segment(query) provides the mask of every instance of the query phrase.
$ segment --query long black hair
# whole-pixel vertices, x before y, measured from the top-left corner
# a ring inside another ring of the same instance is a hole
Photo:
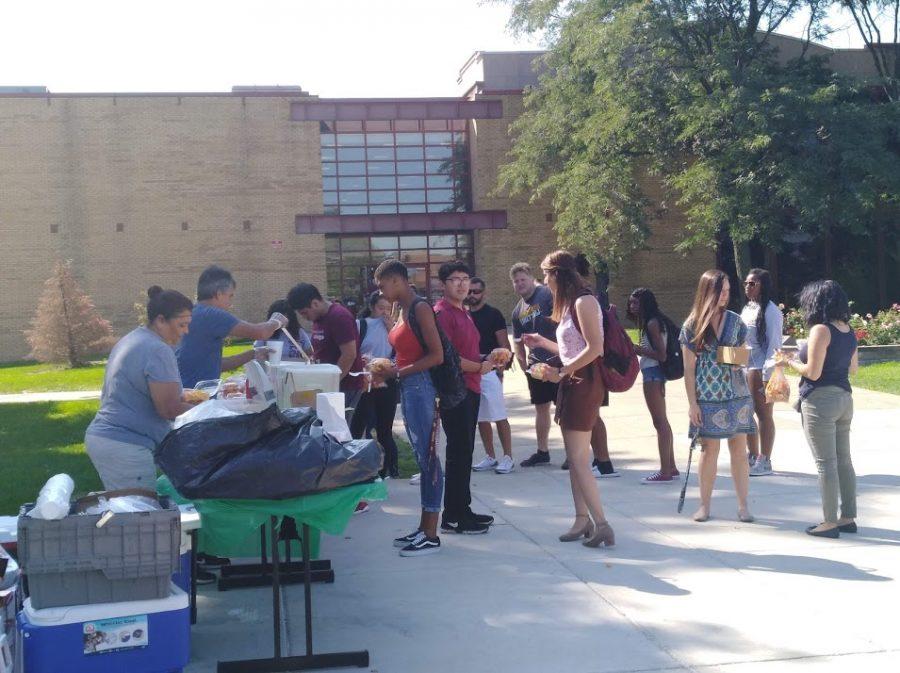
[[[286,329],[292,337],[299,340],[300,326],[296,313],[291,307],[286,299],[280,299],[273,302],[268,309],[267,314],[267,319],[274,313],[280,313],[289,319]]]
[[[765,318],[765,313],[774,291],[770,274],[767,270],[759,268],[754,268],[749,271],[747,275],[754,278],[758,281],[760,288],[758,297],[756,301],[759,307],[755,323],[758,343],[763,344],[767,343],[767,330]]]
[[[653,292],[649,288],[639,287],[632,291],[630,298],[635,298],[638,302],[638,314],[633,314],[629,306],[626,313],[638,326],[642,338],[649,320],[655,319],[659,322],[660,328],[667,331],[672,328],[672,322],[660,309],[656,298]]]
[[[811,327],[818,324],[825,324],[835,320],[849,322],[850,318],[849,300],[841,286],[833,280],[819,280],[807,284],[798,295],[799,303],[807,325]]]

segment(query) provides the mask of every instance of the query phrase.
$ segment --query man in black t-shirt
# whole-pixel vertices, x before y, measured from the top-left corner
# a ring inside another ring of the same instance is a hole
[[[478,420],[479,431],[486,454],[485,458],[473,467],[473,471],[485,471],[493,468],[497,474],[509,474],[514,468],[511,452],[511,431],[502,388],[502,370],[493,370],[481,377],[481,396]],[[494,349],[502,347],[511,350],[504,316],[498,309],[486,304],[486,285],[483,279],[474,276],[470,281],[469,293],[466,301],[472,318],[480,334],[479,350],[482,356],[489,355]],[[498,462],[494,451],[492,423],[496,423],[497,431],[503,450],[503,458]]]
[[[553,298],[550,289],[536,282],[530,265],[523,261],[511,266],[510,277],[513,287],[520,299],[512,313],[512,323],[516,359],[527,378],[531,402],[535,407],[535,420],[537,451],[519,464],[524,467],[548,465],[550,460],[548,443],[551,424],[550,404],[556,401],[558,384],[536,379],[527,373],[528,368],[539,362],[546,362],[553,366],[560,366],[559,356],[543,348],[529,349],[526,361],[526,349],[521,336],[526,333],[537,333],[555,342],[557,324],[552,320]]]

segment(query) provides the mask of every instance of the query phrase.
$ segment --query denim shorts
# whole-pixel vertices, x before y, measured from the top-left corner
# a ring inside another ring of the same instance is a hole
[[[659,364],[651,367],[641,369],[643,383],[653,382],[657,381],[665,384],[666,378]]]
[[[443,498],[444,480],[442,467],[436,448],[432,450],[431,436],[433,431],[436,409],[436,392],[429,372],[420,372],[400,379],[401,405],[405,427],[421,474],[420,485],[420,494],[422,509],[427,512],[440,512]]]

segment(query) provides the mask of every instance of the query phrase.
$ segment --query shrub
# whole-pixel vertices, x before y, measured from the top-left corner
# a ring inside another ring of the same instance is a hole
[[[855,332],[860,345],[889,345],[900,344],[900,304],[894,303],[891,307],[878,312],[874,316],[870,313],[863,316],[856,313],[851,313],[850,326]],[[798,340],[808,338],[808,329],[801,313],[798,308],[785,309],[783,304],[778,306],[784,311],[784,332]]]

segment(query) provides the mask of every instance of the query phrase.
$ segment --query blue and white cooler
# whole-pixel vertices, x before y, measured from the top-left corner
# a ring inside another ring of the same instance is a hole
[[[160,673],[180,673],[190,660],[189,600],[185,592],[172,584],[170,596],[164,599],[91,604],[78,606],[33,609],[28,598],[17,619],[25,673]]]
[[[190,593],[192,556],[191,545],[191,531],[201,528],[201,520],[200,515],[192,504],[178,505],[181,513],[181,535],[179,571],[173,575],[172,581],[180,588],[186,592]]]

